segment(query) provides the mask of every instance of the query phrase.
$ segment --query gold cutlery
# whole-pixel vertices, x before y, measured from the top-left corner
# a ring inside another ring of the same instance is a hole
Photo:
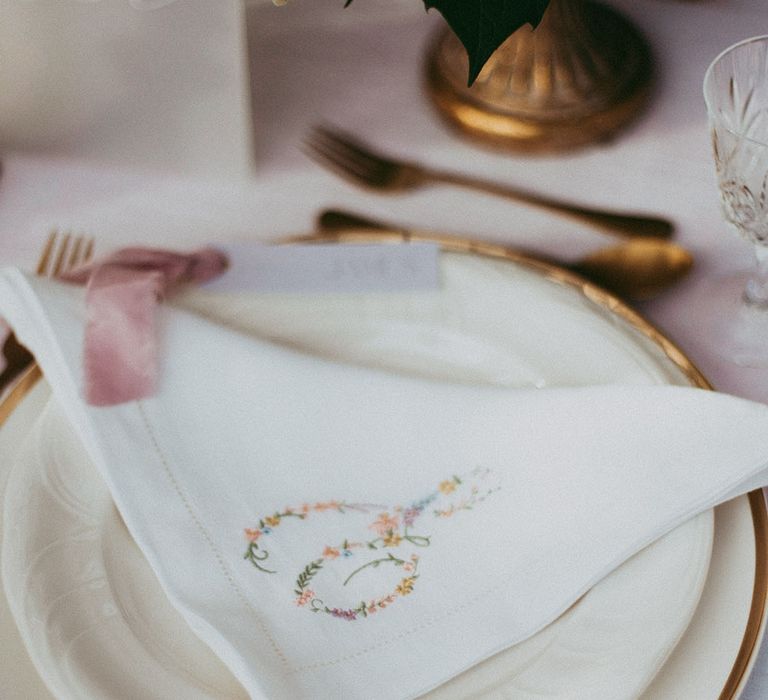
[[[636,301],[649,299],[664,291],[687,275],[693,265],[693,258],[690,252],[678,245],[667,241],[647,237],[626,239],[623,243],[599,249],[573,262],[566,262],[538,253],[517,248],[511,249],[527,257],[568,269],[624,298]],[[325,210],[318,216],[317,225],[322,237],[348,241],[356,236],[381,239],[394,235],[400,236],[404,234],[411,240],[427,240],[450,244],[451,237],[430,232],[411,229],[375,220],[339,210]]]
[[[511,186],[472,176],[431,168],[412,162],[395,159],[377,152],[354,137],[327,127],[314,127],[304,141],[306,153],[317,162],[354,184],[384,193],[406,192],[431,184],[442,184],[458,186],[507,198],[546,210],[592,226],[607,234],[625,237],[634,236],[670,238],[674,231],[673,223],[666,219],[608,211],[582,206]]]
[[[94,242],[92,238],[81,236],[73,236],[67,232],[61,237],[54,230],[49,236],[41,253],[35,272],[39,276],[44,276],[53,278],[86,262],[92,257]],[[2,352],[6,365],[0,375],[0,394],[32,363],[33,358],[26,348],[19,343],[14,334],[10,333],[3,344]]]

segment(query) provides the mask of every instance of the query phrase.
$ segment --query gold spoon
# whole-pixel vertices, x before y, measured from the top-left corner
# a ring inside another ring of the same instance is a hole
[[[613,246],[602,248],[573,262],[566,262],[538,253],[517,248],[513,249],[527,257],[570,270],[623,298],[637,301],[649,299],[664,291],[687,275],[693,265],[693,258],[690,252],[680,246],[670,242],[648,237],[637,237]],[[385,237],[389,234],[405,235],[414,240],[451,241],[449,237],[374,220],[340,210],[325,210],[318,216],[317,223],[319,230],[324,234],[342,235],[353,231],[364,232],[379,237]]]

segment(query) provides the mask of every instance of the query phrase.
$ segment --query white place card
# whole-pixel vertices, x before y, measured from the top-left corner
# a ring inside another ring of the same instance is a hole
[[[225,274],[205,285],[206,289],[222,292],[245,291],[268,293],[339,293],[425,291],[438,289],[439,283],[439,248],[436,244],[419,242],[402,245],[380,244],[340,244],[330,245],[314,244],[285,246],[242,243],[216,246],[227,255],[230,265]]]

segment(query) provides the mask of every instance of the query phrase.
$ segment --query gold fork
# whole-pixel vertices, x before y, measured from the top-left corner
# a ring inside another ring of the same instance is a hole
[[[476,177],[423,166],[414,162],[394,159],[377,152],[351,135],[323,126],[319,126],[312,129],[304,142],[306,153],[316,161],[354,184],[385,193],[405,192],[431,184],[454,185],[504,197],[547,210],[595,227],[604,233],[623,237],[636,236],[670,238],[675,230],[673,224],[667,219],[606,211],[569,203],[529,191]]]
[[[54,278],[71,269],[91,259],[93,252],[94,242],[92,238],[83,236],[74,236],[66,232],[60,238],[57,232],[53,231],[49,236],[42,251],[35,271],[37,275]],[[10,333],[3,344],[2,353],[7,365],[0,374],[0,394],[32,363],[33,357],[26,348],[19,343],[14,334]]]

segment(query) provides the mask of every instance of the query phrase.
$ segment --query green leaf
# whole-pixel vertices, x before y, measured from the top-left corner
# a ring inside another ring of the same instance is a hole
[[[550,0],[423,0],[427,10],[434,8],[440,12],[466,49],[469,59],[469,69],[468,84],[472,84],[491,55],[508,37],[525,24],[530,24],[535,28],[541,20]],[[344,8],[349,6],[353,0],[345,0]]]
[[[509,36],[526,23],[537,27],[550,0],[423,0],[427,9],[435,8],[440,12],[466,49],[469,59],[469,69],[468,84],[472,84],[491,55]]]

